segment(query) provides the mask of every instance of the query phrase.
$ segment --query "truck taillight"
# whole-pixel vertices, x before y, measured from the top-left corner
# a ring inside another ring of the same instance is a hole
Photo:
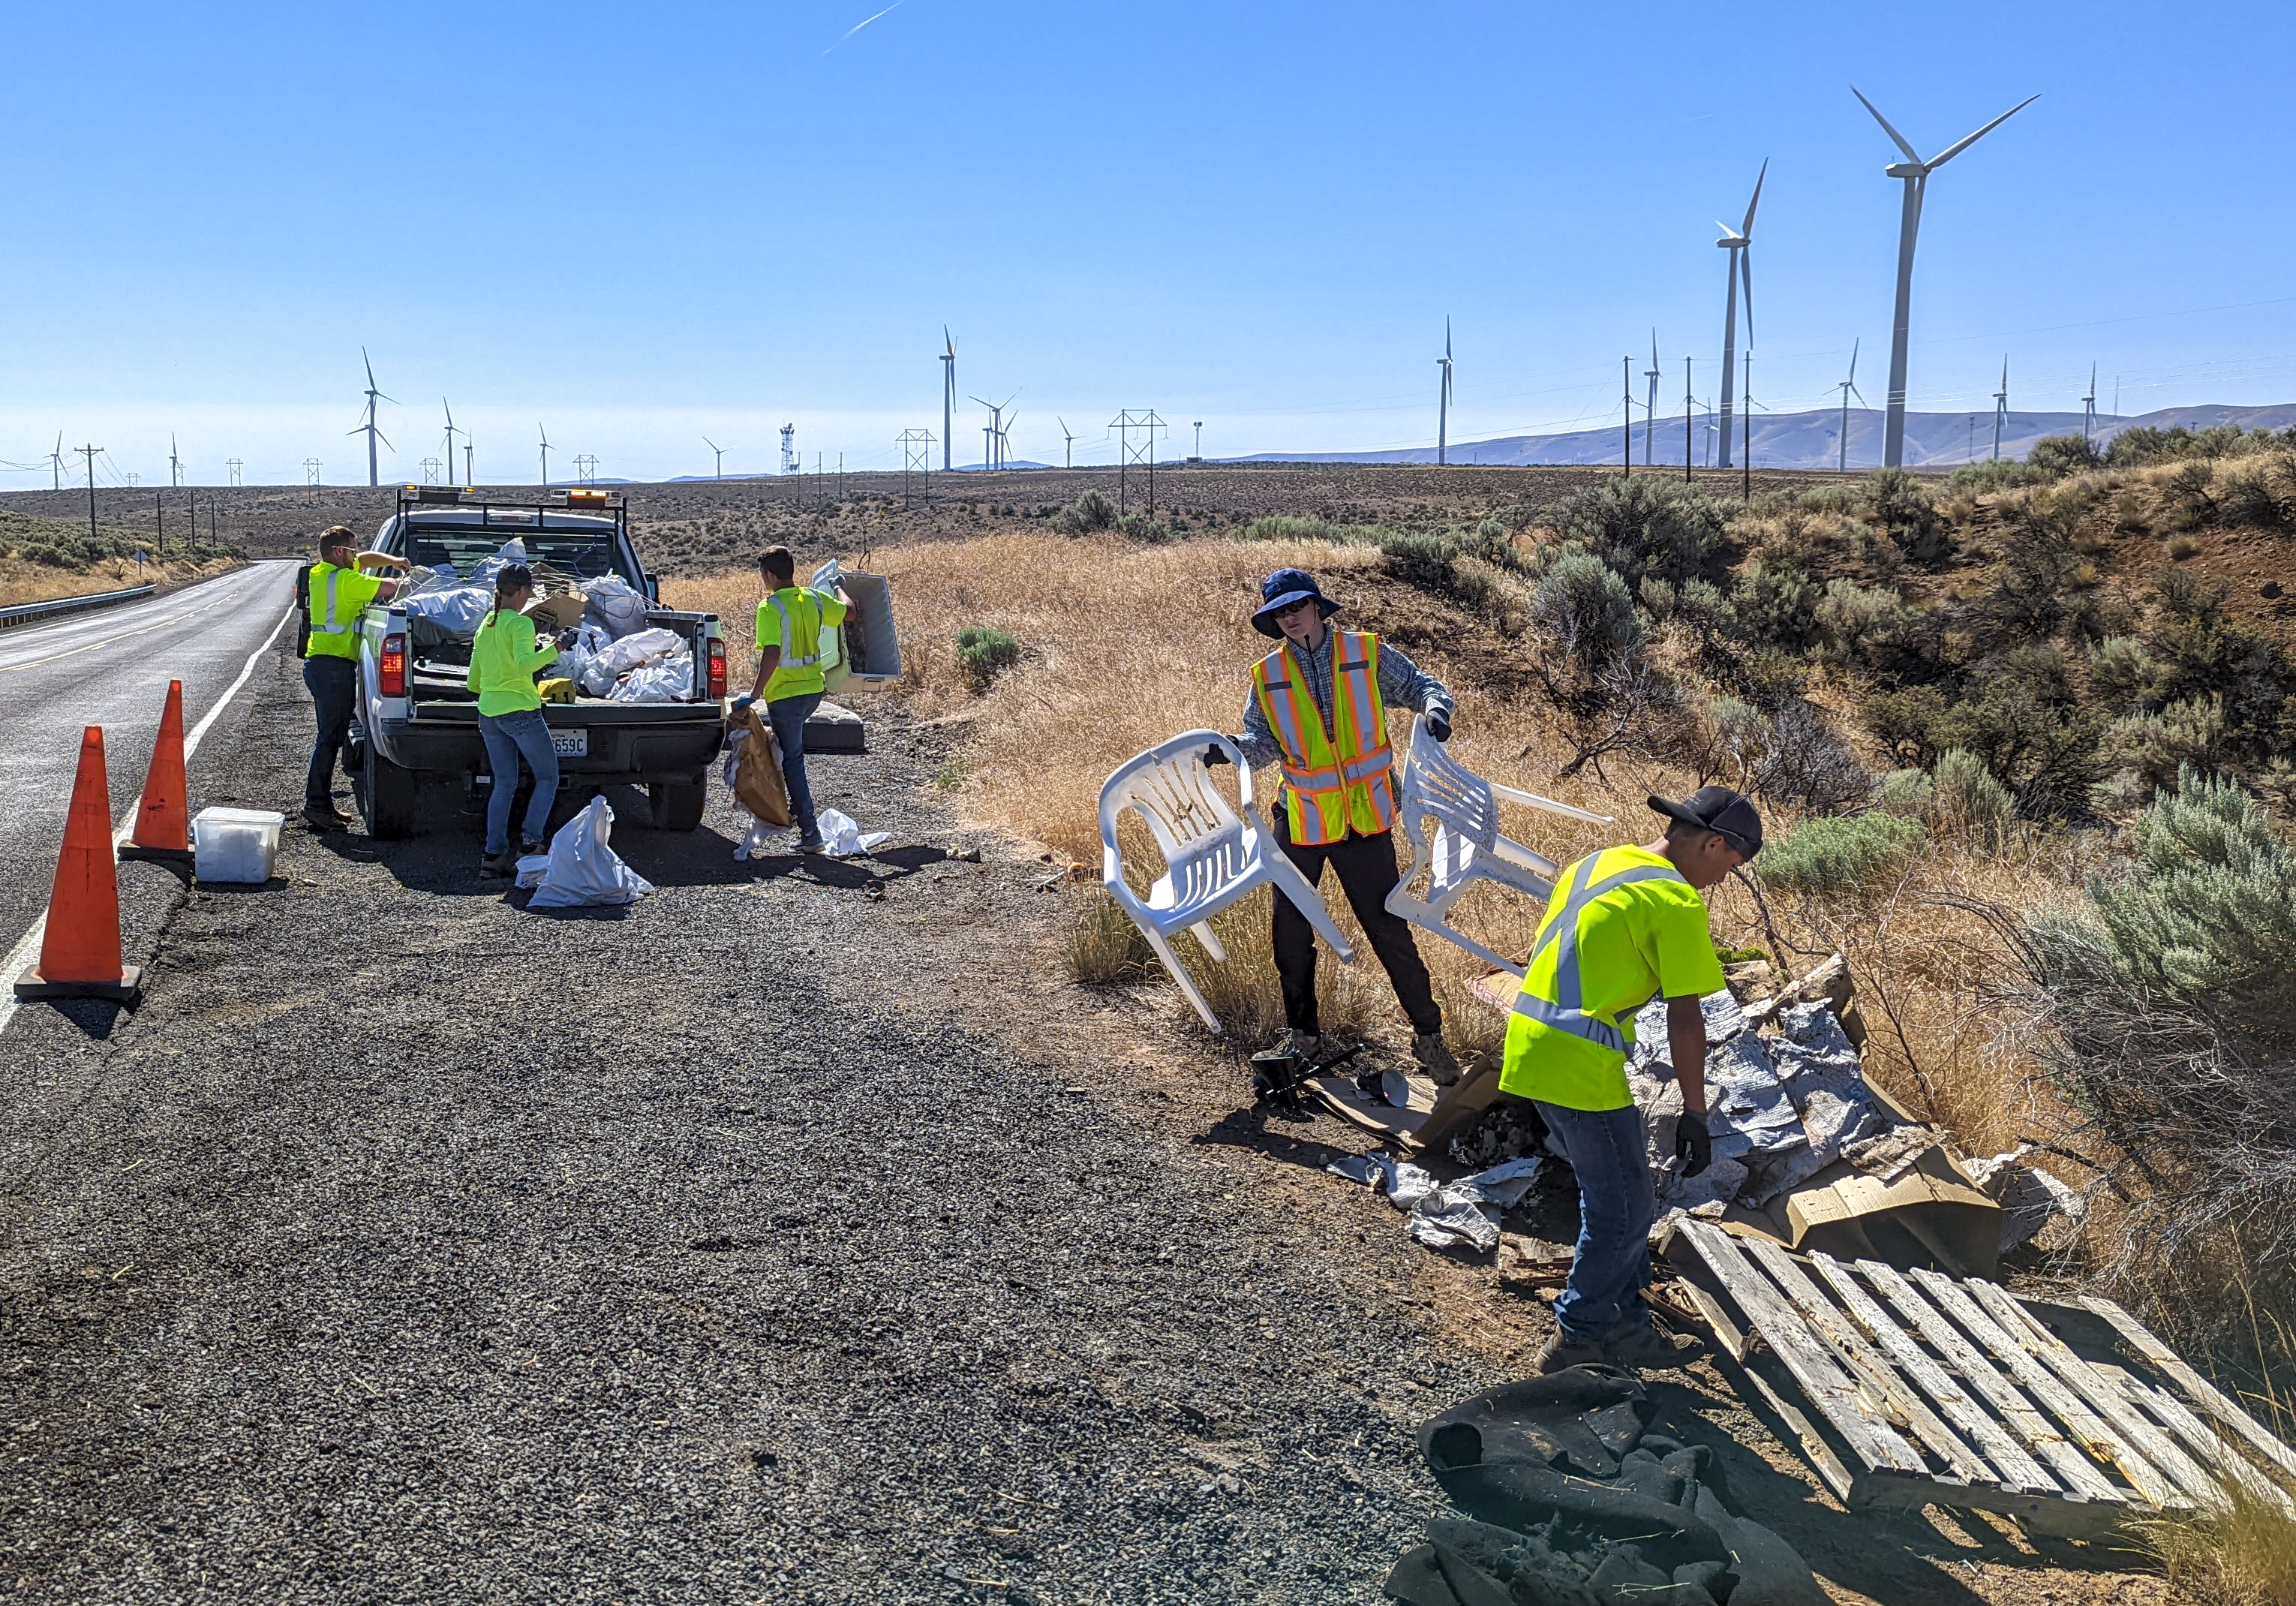
[[[395,632],[384,636],[379,659],[380,694],[384,697],[397,698],[405,696],[406,688],[406,635]]]
[[[711,638],[708,644],[708,695],[714,700],[722,700],[727,692],[727,673],[726,651],[722,639]]]

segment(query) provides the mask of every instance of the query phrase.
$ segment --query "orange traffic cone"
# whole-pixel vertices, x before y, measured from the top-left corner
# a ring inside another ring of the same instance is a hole
[[[39,966],[13,986],[17,998],[29,1000],[89,996],[132,1005],[140,996],[140,970],[122,965],[116,875],[102,728],[92,726],[85,729],[64,838],[47,912]]]
[[[171,679],[130,845],[119,850],[121,858],[187,860],[193,857],[188,831],[188,807],[182,704],[182,682]]]

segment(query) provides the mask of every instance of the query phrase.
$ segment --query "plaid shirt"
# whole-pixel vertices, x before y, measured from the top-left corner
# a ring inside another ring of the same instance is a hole
[[[1454,703],[1450,694],[1439,680],[1423,672],[1404,651],[1383,639],[1380,642],[1378,682],[1382,701],[1390,707],[1401,707],[1423,713],[1439,707],[1448,717]],[[1291,643],[1293,653],[1300,660],[1326,733],[1332,729],[1333,655],[1337,631],[1327,626],[1320,647],[1307,650]],[[1247,693],[1242,735],[1234,738],[1249,764],[1255,768],[1277,762],[1283,750],[1267,723],[1256,694]]]

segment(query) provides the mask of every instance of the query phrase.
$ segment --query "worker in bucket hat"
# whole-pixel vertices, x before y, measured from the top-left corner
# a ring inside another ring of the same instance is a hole
[[[1396,784],[1385,711],[1391,704],[1423,713],[1434,740],[1448,740],[1453,701],[1442,684],[1374,633],[1334,629],[1326,622],[1341,610],[1305,570],[1286,567],[1266,578],[1252,627],[1279,644],[1255,667],[1237,745],[1250,765],[1280,764],[1283,778],[1271,812],[1276,844],[1314,887],[1332,870],[1414,1028],[1413,1057],[1440,1085],[1457,1081],[1460,1069],[1446,1044],[1428,971],[1406,922],[1385,908],[1400,874],[1391,831],[1396,813]],[[1321,1032],[1315,984],[1316,956],[1311,927],[1289,899],[1273,899],[1273,938],[1287,1027],[1278,1051],[1315,1068],[1335,1055]],[[1206,762],[1225,762],[1223,750],[1207,749]]]
[[[1561,871],[1509,1020],[1500,1090],[1533,1101],[1553,1142],[1572,1169],[1579,1193],[1581,1230],[1567,1285],[1554,1307],[1557,1330],[1536,1359],[1542,1373],[1587,1363],[1663,1368],[1685,1365],[1703,1346],[1658,1333],[1642,1292],[1650,1279],[1647,1239],[1656,1204],[1642,1124],[1625,1075],[1636,1013],[1655,996],[1666,997],[1669,1055],[1684,1099],[1675,1148],[1685,1176],[1696,1176],[1712,1160],[1704,1076],[1706,1037],[1701,999],[1726,986],[1702,893],[1760,851],[1762,823],[1751,800],[1727,787],[1708,786],[1678,802],[1653,795],[1648,804],[1669,822],[1660,838],[1644,845],[1605,848]]]

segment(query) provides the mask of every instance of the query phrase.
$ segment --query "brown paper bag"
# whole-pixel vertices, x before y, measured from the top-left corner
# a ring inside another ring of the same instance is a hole
[[[793,823],[786,785],[769,727],[761,716],[761,704],[752,704],[739,715],[738,726],[746,732],[735,766],[734,786],[737,800],[757,819],[769,825],[788,826]]]

